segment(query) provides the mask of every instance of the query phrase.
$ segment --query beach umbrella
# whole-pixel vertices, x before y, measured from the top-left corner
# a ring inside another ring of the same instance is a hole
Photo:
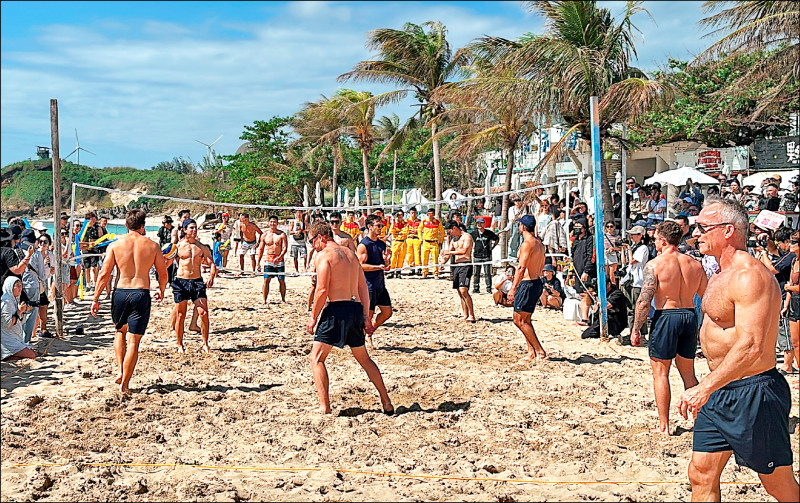
[[[719,180],[707,175],[693,167],[685,166],[678,169],[670,170],[659,173],[645,180],[645,184],[651,184],[655,182],[677,186],[684,186],[689,178],[696,183],[711,185],[715,185],[719,184]]]
[[[315,205],[320,206],[322,205],[321,187],[319,181],[316,182],[315,193]]]
[[[385,204],[384,201],[384,189],[381,189],[379,195],[379,199],[381,207],[382,206]]]
[[[353,205],[356,210],[360,203],[359,191],[360,192],[359,187],[356,187],[355,190],[354,200]]]
[[[407,211],[408,207],[407,202],[407,191],[405,190],[402,191],[401,199],[401,203],[405,204],[406,206],[403,207],[404,211]]]
[[[345,188],[344,191],[344,195],[342,201],[343,202],[342,207],[348,207],[350,203],[349,189]]]
[[[309,206],[309,196],[308,185],[304,185],[303,192],[303,204],[304,208]]]

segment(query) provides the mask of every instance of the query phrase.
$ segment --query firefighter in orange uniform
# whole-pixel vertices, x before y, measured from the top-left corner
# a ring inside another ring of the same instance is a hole
[[[441,222],[435,218],[435,209],[432,207],[427,210],[427,218],[420,223],[419,230],[419,234],[422,240],[421,253],[422,265],[427,266],[431,262],[435,264],[438,263],[438,259],[441,247],[445,234],[444,228]],[[423,277],[427,277],[429,273],[429,267],[423,267]],[[434,272],[435,277],[439,279],[439,268],[437,265]]]
[[[340,230],[350,235],[353,239],[357,246],[361,236],[361,231],[359,225],[355,220],[355,213],[351,210],[347,211],[346,221],[343,222],[340,227]]]
[[[407,227],[406,250],[408,258],[408,265],[412,267],[421,266],[421,237],[419,233],[419,228],[422,221],[418,219],[416,207],[409,208],[409,217],[406,221]],[[411,271],[411,275],[421,275],[420,270],[416,269]]]
[[[390,277],[402,277],[401,272],[394,269],[403,268],[407,249],[407,239],[409,231],[409,225],[404,219],[404,214],[402,210],[397,210],[392,223],[390,227],[390,231],[392,236],[392,244],[391,249],[392,253],[391,264],[391,269],[396,270],[389,273]]]

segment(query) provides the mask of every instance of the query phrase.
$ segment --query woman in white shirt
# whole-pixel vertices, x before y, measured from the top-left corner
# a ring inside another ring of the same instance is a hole
[[[507,307],[513,306],[513,302],[508,301],[508,294],[512,286],[514,276],[516,272],[515,267],[508,265],[504,272],[495,277],[494,282],[494,288],[493,297],[496,305],[501,305]]]

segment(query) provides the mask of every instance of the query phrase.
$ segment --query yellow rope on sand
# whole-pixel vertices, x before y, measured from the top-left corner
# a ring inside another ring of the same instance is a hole
[[[302,468],[282,467],[219,466],[170,463],[79,463],[84,466],[101,467],[116,467],[159,468],[169,467],[176,468],[192,468],[222,470],[251,471],[278,472],[301,472],[312,471],[317,472],[327,469],[342,473],[387,477],[444,480],[518,483],[529,484],[578,484],[587,485],[610,484],[616,485],[631,484],[653,485],[658,484],[678,484],[689,483],[685,481],[610,481],[557,481],[530,479],[519,479],[457,476],[396,473],[333,468],[311,467]],[[71,463],[16,463],[8,466],[13,467],[32,467],[67,466]],[[721,484],[751,485],[761,485],[761,482],[744,482],[722,481]]]

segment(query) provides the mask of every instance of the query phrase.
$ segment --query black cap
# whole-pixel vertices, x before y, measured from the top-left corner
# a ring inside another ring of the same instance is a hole
[[[12,225],[10,228],[10,232],[12,235],[12,239],[20,239],[20,237],[22,233],[22,228],[16,225]]]
[[[25,229],[21,234],[21,239],[23,242],[27,242],[35,244],[37,240],[36,236],[36,232],[32,229]]]
[[[556,272],[554,266],[551,264],[545,264],[543,268],[543,271]]]

